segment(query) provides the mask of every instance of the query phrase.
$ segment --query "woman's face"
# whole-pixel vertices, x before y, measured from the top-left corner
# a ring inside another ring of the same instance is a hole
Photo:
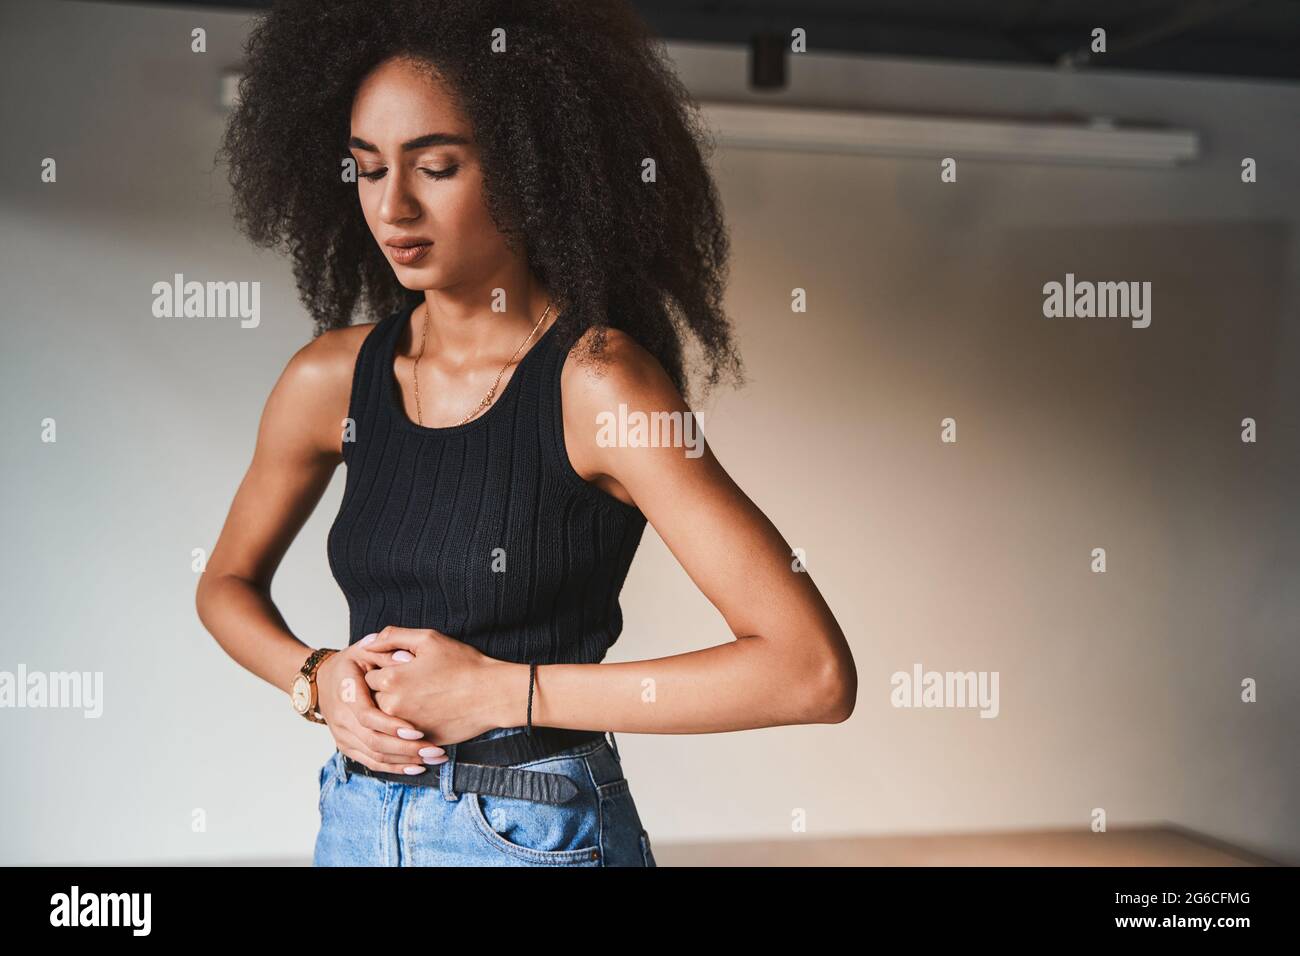
[[[360,84],[352,105],[349,149],[358,166],[357,194],[368,225],[402,285],[410,290],[471,290],[488,281],[511,256],[483,204],[481,171],[469,124],[461,115],[446,87],[405,59],[390,59],[373,70]]]

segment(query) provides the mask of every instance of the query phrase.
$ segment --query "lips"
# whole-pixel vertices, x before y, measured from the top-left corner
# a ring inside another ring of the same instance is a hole
[[[386,244],[394,261],[400,264],[408,265],[416,262],[424,257],[432,246],[432,241],[417,237],[403,237],[387,241]]]

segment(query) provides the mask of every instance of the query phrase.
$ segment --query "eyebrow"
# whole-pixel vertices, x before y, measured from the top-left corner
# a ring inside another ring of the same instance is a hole
[[[469,145],[469,139],[463,136],[447,133],[429,133],[405,142],[400,145],[403,152],[430,146],[455,145]],[[352,136],[348,141],[348,147],[370,152],[380,152],[376,146],[356,136]]]

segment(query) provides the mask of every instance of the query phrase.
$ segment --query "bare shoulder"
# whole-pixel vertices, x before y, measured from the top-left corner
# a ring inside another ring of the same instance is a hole
[[[376,327],[376,323],[363,323],[325,331],[299,348],[290,360],[285,370],[309,385],[313,384],[317,387],[343,383],[349,386],[360,347],[370,332]]]
[[[561,394],[566,450],[572,466],[578,475],[614,497],[630,504],[637,503],[627,484],[634,458],[644,459],[648,456],[631,456],[601,441],[599,423],[619,414],[621,405],[629,411],[654,412],[689,411],[685,401],[658,359],[627,333],[614,329],[606,329],[603,349],[594,355],[589,353],[594,330],[585,331],[568,353],[561,371]]]
[[[362,323],[323,332],[299,348],[288,361],[268,401],[266,418],[273,419],[268,426],[278,431],[288,428],[296,429],[320,453],[341,456],[342,420],[348,415],[355,364],[362,344],[378,323]]]
[[[566,420],[571,409],[582,420],[590,420],[588,414],[615,408],[620,402],[643,407],[674,407],[683,402],[681,396],[659,361],[630,335],[618,329],[605,329],[603,349],[596,355],[588,354],[596,331],[590,328],[577,341],[566,357],[561,374],[561,388]]]

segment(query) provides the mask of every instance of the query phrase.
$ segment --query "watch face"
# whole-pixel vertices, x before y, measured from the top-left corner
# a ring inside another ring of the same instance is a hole
[[[308,679],[303,675],[298,675],[293,684],[291,697],[294,708],[299,714],[305,714],[310,706],[310,685]]]

